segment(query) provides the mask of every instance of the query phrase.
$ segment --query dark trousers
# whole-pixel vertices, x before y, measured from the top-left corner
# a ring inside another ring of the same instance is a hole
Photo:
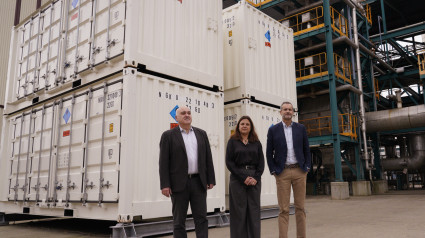
[[[247,186],[239,181],[235,177],[231,175],[230,178],[229,191],[230,225],[230,233],[232,238],[260,238],[261,232],[260,198],[261,192],[261,181],[258,181],[255,186]]]
[[[198,238],[208,238],[208,221],[206,217],[207,213],[207,207],[206,200],[207,192],[202,185],[199,177],[195,177],[188,179],[185,190],[180,192],[173,192],[171,196],[172,202],[173,224],[173,236],[176,238],[186,238],[187,236],[185,224],[189,202],[191,207],[192,213],[194,219],[196,236]]]

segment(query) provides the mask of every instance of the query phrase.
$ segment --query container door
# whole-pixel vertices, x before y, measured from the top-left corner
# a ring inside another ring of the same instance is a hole
[[[31,201],[38,201],[47,200],[49,185],[48,179],[49,177],[49,169],[52,156],[50,152],[52,147],[53,125],[54,117],[52,104],[44,108],[38,109],[34,112],[34,130],[33,137],[32,156],[30,166],[30,170],[29,193],[27,198]]]
[[[97,65],[106,62],[115,57],[123,53],[124,33],[124,29],[123,25],[125,13],[125,3],[118,0],[108,0],[102,1],[98,0],[94,1],[88,0],[76,0],[68,5],[67,32],[66,52],[64,58],[64,74],[65,82],[76,79],[79,73]]]
[[[87,94],[86,94],[64,99],[62,103],[62,107],[59,114],[59,123],[56,127],[57,131],[55,133],[57,136],[57,160],[55,163],[55,178],[52,185],[55,187],[56,200],[64,202],[80,201],[82,189],[82,173],[84,152],[83,148],[85,135],[85,128],[84,121],[87,109]]]
[[[89,202],[118,201],[118,188],[120,149],[121,111],[122,107],[121,103],[122,97],[122,83],[118,83],[93,91],[87,111],[86,145],[84,159],[84,170],[86,175],[83,182],[83,201]]]
[[[12,138],[11,143],[12,148],[11,153],[10,174],[9,193],[13,196],[9,196],[9,200],[18,201],[22,201],[28,192],[28,163],[30,160],[30,150],[32,146],[33,138],[32,140],[33,127],[32,114],[28,113],[26,114],[22,114],[12,119],[11,128],[12,126],[11,134]]]
[[[90,40],[91,24],[90,17],[91,19],[93,5],[91,0],[76,0],[68,5],[68,16],[67,21],[68,27],[65,59],[64,76],[66,81],[76,79],[78,72],[88,69],[89,64]]]
[[[38,90],[47,89],[55,86],[55,82],[59,72],[59,68],[60,64],[59,60],[60,44],[60,33],[62,14],[62,1],[58,1],[53,3],[44,10],[42,16],[43,20],[42,21],[43,23],[41,27],[42,35],[41,34],[39,45],[40,53],[39,72],[37,80],[37,86]]]

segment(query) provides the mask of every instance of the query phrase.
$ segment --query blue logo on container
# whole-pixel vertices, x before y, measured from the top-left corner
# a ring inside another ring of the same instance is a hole
[[[170,114],[177,123],[176,116],[176,110],[179,108],[177,104],[170,112]]]
[[[67,107],[65,114],[64,112],[63,119],[64,119],[66,124],[68,123],[69,119],[71,116],[71,114],[69,110],[68,109]]]
[[[79,0],[73,0],[71,4],[72,4],[73,8],[76,8]]]
[[[270,42],[271,38],[270,33],[270,31],[268,30],[265,35],[266,39]]]

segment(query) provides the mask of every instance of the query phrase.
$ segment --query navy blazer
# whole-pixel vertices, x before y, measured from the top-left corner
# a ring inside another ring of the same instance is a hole
[[[268,166],[271,173],[280,174],[283,170],[286,162],[287,156],[287,145],[283,126],[282,122],[281,122],[269,128],[267,136],[267,143],[266,154]],[[300,168],[306,172],[311,168],[311,158],[309,144],[306,130],[304,125],[294,122],[293,121],[292,128],[292,133],[294,150],[296,158],[300,166]]]

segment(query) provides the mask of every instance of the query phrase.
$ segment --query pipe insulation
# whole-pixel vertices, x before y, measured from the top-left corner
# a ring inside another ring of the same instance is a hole
[[[400,108],[378,111],[372,112],[368,112],[365,114],[367,133],[387,131],[408,129],[421,127],[425,127],[425,105],[418,105],[415,106]]]
[[[416,170],[420,169],[425,168],[425,135],[422,134],[409,135],[409,144],[410,156],[405,156],[400,158],[392,159],[385,159],[381,161],[382,167],[386,170],[396,171],[403,170],[405,167],[409,170]]]
[[[327,94],[329,93],[329,89],[326,89],[322,90],[309,93],[299,94],[298,94],[297,98],[299,99],[303,98],[312,97],[313,98],[320,95]],[[343,85],[336,88],[336,90],[337,92],[349,90],[359,95],[362,94],[362,91],[351,85],[346,84],[348,85]]]

